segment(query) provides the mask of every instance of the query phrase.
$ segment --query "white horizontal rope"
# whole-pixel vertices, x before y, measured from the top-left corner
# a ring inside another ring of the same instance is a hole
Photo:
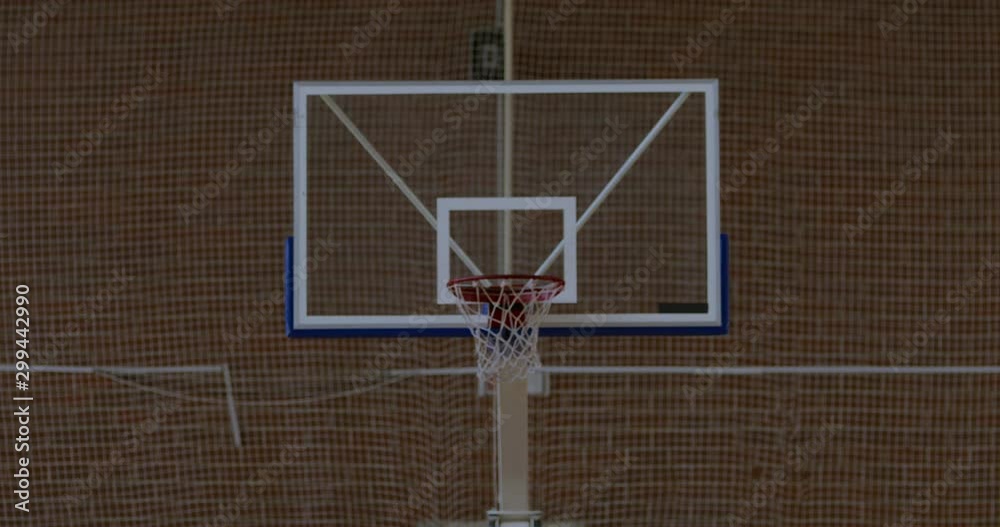
[[[93,367],[71,366],[31,365],[29,371],[35,372],[81,374],[90,374],[102,372],[114,374],[127,375],[166,374],[189,373],[222,373],[227,366],[221,365],[195,366],[144,367]],[[0,371],[20,371],[12,364],[0,364]]]
[[[679,110],[691,93],[684,92],[678,96],[628,157],[602,190],[594,199],[577,221],[576,226],[577,233],[586,224],[621,181]],[[539,267],[534,274],[543,275],[565,249],[565,240],[563,238]]]
[[[755,366],[737,367],[653,366],[543,366],[535,370],[540,373],[567,375],[588,375],[611,374],[644,375],[654,374],[661,375],[708,375],[731,376],[780,375],[941,375],[1000,374],[1000,366],[869,366],[832,365],[828,366]],[[431,368],[429,369],[404,369],[388,370],[386,375],[407,377],[476,375],[476,368]]]
[[[344,111],[327,94],[319,97],[335,115],[400,191],[436,232],[438,226],[436,218],[406,183],[403,179],[375,148],[363,133]],[[462,248],[453,239],[449,237],[449,245],[458,257],[467,267],[473,275],[480,276],[484,274]]]
[[[385,380],[345,391],[325,393],[317,396],[292,399],[260,401],[236,401],[231,392],[223,399],[209,397],[191,396],[178,392],[158,388],[118,377],[126,375],[137,375],[183,373],[222,373],[225,383],[225,375],[229,365],[216,366],[135,367],[92,367],[70,366],[31,366],[28,371],[37,372],[71,374],[92,374],[101,375],[115,382],[141,390],[167,397],[171,397],[196,403],[219,404],[228,404],[235,414],[235,407],[276,407],[308,404],[332,400],[367,393],[403,380],[407,375],[393,376],[398,378]],[[20,371],[10,364],[0,364],[0,371]],[[227,387],[231,388],[231,375]],[[470,368],[471,373],[475,373],[475,368]]]
[[[228,365],[144,367],[98,367],[43,365],[31,365],[26,369],[20,370],[13,364],[0,364],[0,371],[10,372],[17,371],[26,371],[40,373],[79,374],[92,374],[106,377],[115,382],[163,396],[198,402],[216,402],[205,398],[191,397],[180,393],[154,388],[116,377],[120,375],[181,374],[204,374],[209,373],[222,374],[226,393],[227,408],[234,445],[238,448],[242,447],[241,429],[236,408],[235,398]]]
[[[413,369],[403,369],[387,370],[386,375],[392,377],[411,377],[449,376],[468,375],[477,375],[477,368],[473,367],[465,368],[435,368]]]
[[[871,366],[832,365],[828,366],[795,366],[699,367],[542,367],[541,371],[554,374],[667,374],[690,375],[712,374],[736,376],[773,375],[872,375],[898,374],[903,375],[926,374],[1000,374],[1000,366]]]

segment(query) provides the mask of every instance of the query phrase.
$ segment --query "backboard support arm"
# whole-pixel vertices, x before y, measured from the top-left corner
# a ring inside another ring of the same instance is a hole
[[[685,92],[679,95],[626,160],[588,207],[577,221],[576,230],[580,230],[603,203],[669,122],[688,98],[691,93]],[[545,274],[550,267],[565,249],[565,242],[561,240],[534,274],[540,275]]]
[[[363,133],[343,110],[329,95],[321,95],[320,98],[348,130],[376,163],[430,225],[433,229],[437,230],[437,219],[409,187],[393,168],[375,148]],[[484,274],[462,248],[453,239],[449,239],[449,246],[474,275],[480,275]]]

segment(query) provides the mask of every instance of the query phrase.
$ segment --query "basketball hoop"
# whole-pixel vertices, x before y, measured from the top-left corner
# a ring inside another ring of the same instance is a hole
[[[539,325],[551,308],[552,300],[563,290],[565,283],[562,279],[550,276],[518,275],[489,275],[454,279],[448,282],[447,287],[452,294],[460,300],[457,304],[460,312],[465,318],[476,342],[477,372],[480,379],[485,381],[523,379],[534,369],[541,365],[537,347]]]

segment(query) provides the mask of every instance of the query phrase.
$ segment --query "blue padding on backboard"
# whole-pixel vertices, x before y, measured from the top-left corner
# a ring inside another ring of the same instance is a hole
[[[729,279],[729,236],[723,233],[720,237],[721,296],[721,326],[659,327],[597,327],[589,328],[585,331],[578,328],[542,328],[539,335],[545,337],[572,336],[700,336],[723,335],[728,334],[729,324],[730,286]],[[286,333],[288,337],[299,338],[381,338],[407,336],[420,337],[469,337],[468,328],[434,328],[336,329],[315,329],[303,330],[294,328],[293,237],[287,237],[285,247],[285,309]]]
[[[384,338],[405,336],[424,337],[468,337],[470,333],[468,328],[425,328],[421,329],[407,328],[361,329],[346,328],[342,329],[294,329],[294,285],[293,274],[294,264],[293,237],[288,237],[285,246],[285,314],[286,336],[296,338]]]
[[[284,255],[284,261],[285,265],[284,269],[285,315],[285,321],[286,335],[290,337],[296,336],[294,326],[294,294],[293,271],[293,237],[289,236],[286,240]]]

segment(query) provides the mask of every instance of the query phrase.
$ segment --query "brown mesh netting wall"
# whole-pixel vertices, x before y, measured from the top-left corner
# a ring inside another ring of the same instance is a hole
[[[385,368],[469,366],[470,341],[289,340],[284,335],[281,252],[292,225],[291,83],[296,80],[462,80],[469,74],[469,32],[496,24],[494,2],[388,0],[384,2],[75,2],[49,1],[9,4],[0,9],[3,137],[0,264],[9,352],[0,364],[13,364],[14,286],[30,285],[32,366],[230,366],[244,445],[233,446],[222,374],[36,373],[32,378],[31,513],[15,511],[12,477],[3,485],[3,525],[71,526],[342,525],[411,526],[441,520],[479,520],[491,505],[490,400],[477,398],[470,378],[381,379]],[[516,1],[515,69],[517,78],[720,78],[724,229],[732,239],[732,334],[726,338],[601,338],[572,353],[571,364],[997,366],[1000,312],[997,68],[1000,9],[994,2],[842,1]],[[550,397],[532,399],[532,501],[548,518],[588,525],[996,525],[1000,517],[1000,375],[944,374],[714,376],[555,376]],[[4,470],[15,472],[14,372],[2,372]],[[561,364],[560,341],[544,342],[543,361]],[[371,37],[359,37],[375,9],[382,26]]]

